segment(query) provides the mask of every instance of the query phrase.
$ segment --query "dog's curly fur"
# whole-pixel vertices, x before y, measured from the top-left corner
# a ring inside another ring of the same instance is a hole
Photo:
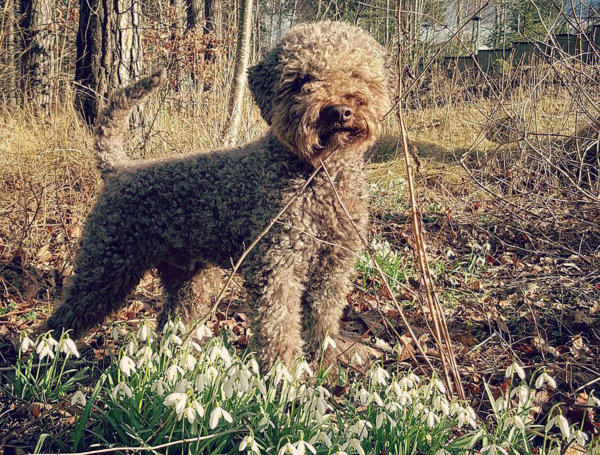
[[[158,87],[165,74],[162,70],[117,93],[98,123],[96,150],[105,185],[87,221],[77,258],[73,280],[62,305],[47,322],[48,329],[71,329],[77,337],[122,305],[125,298],[148,269],[157,268],[166,292],[166,303],[158,322],[163,325],[169,316],[181,315],[185,321],[207,313],[220,282],[221,269],[230,266],[307,180],[321,159],[327,159],[327,168],[352,219],[361,231],[366,232],[368,212],[363,155],[382,130],[381,120],[390,107],[391,81],[385,50],[367,33],[346,23],[324,22],[295,26],[249,73],[249,85],[270,129],[263,138],[239,148],[139,162],[127,161],[121,141],[131,110]],[[266,369],[279,357],[289,366],[300,354],[316,355],[327,335],[337,338],[340,318],[351,284],[359,238],[339,203],[322,170],[242,263],[241,269],[248,295],[254,334],[250,344]]]

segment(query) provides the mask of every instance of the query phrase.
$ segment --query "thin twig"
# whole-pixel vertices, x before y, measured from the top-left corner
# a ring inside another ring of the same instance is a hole
[[[427,356],[414,332],[407,319],[402,308],[399,304],[388,282],[386,277],[377,261],[373,258],[373,262],[381,279],[393,302],[400,316],[405,327],[416,344],[418,350],[433,373],[434,369],[433,366]],[[337,200],[347,217],[365,248],[372,258],[374,257],[370,247],[362,234],[352,219],[352,218],[340,197],[333,181],[324,163],[321,160],[320,165],[332,188]],[[400,341],[404,343],[402,339]]]

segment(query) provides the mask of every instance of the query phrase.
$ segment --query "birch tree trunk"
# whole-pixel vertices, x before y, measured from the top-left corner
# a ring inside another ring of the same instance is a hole
[[[79,27],[76,41],[77,53],[75,80],[77,90],[76,107],[89,127],[93,126],[106,101],[117,88],[138,78],[141,74],[142,50],[140,31],[141,3],[135,0],[117,0],[113,1],[97,0],[82,0],[80,4],[80,16]]]
[[[49,107],[53,76],[52,43],[53,38],[50,32],[50,26],[54,21],[55,4],[54,0],[21,0],[21,32],[23,40],[23,61],[21,74],[22,78],[21,82],[23,91],[26,97],[43,109],[47,111]]]
[[[233,80],[232,93],[229,104],[229,125],[225,137],[225,141],[226,145],[232,145],[236,139],[241,118],[243,101],[247,80],[247,73],[250,50],[250,36],[252,27],[252,14],[253,0],[241,0],[240,5],[239,26]]]

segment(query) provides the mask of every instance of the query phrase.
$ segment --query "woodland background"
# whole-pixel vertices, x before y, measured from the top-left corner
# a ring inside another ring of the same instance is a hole
[[[93,160],[91,129],[106,99],[118,87],[160,66],[168,67],[169,83],[133,118],[127,143],[132,159],[178,154],[245,142],[260,135],[266,128],[245,87],[245,69],[296,23],[324,19],[349,21],[371,32],[400,62],[402,94],[401,113],[417,153],[412,157],[430,267],[448,325],[464,386],[475,407],[483,405],[483,380],[499,391],[506,386],[503,370],[515,359],[533,369],[543,365],[559,382],[558,389],[539,397],[539,413],[560,402],[571,421],[583,420],[587,431],[597,435],[598,425],[594,412],[583,413],[583,404],[600,379],[600,83],[600,9],[597,1],[514,0],[292,0],[184,0],[0,0],[0,363],[12,365],[18,334],[44,320],[58,302],[72,269],[73,257],[85,218],[101,187]],[[399,314],[366,252],[357,262],[357,278],[343,322],[344,333],[369,346],[373,357],[386,358],[400,338],[407,347],[399,360],[401,368],[418,368],[412,357],[419,342],[439,368],[439,355],[430,331],[431,314],[424,302],[423,282],[416,259],[404,160],[399,152],[399,126],[393,112],[387,118],[388,134],[370,151],[368,171],[372,201],[370,240],[374,256],[390,280],[392,291],[414,329],[415,339],[405,331]],[[234,286],[211,325],[214,332],[230,330],[238,347],[246,347],[248,329],[242,288]],[[153,317],[160,302],[158,279],[149,273],[117,320]],[[520,61],[510,49],[524,41],[534,50],[532,58]],[[486,48],[503,50],[493,64],[482,68],[479,63]],[[458,60],[474,56],[470,67],[461,66]],[[104,350],[96,342],[93,356],[102,357]]]

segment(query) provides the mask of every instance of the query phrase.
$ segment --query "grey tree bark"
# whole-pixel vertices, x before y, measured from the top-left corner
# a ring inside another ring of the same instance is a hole
[[[239,128],[241,118],[243,101],[245,90],[247,83],[247,73],[250,50],[250,38],[252,26],[252,18],[253,0],[240,0],[240,9],[238,35],[231,96],[229,104],[229,123],[225,137],[225,141],[226,145],[232,145],[236,138]]]
[[[4,48],[0,54],[0,60],[2,64],[2,71],[0,71],[0,78],[5,95],[12,102],[17,100],[16,94],[18,90],[17,81],[17,45],[15,29],[16,11],[15,0],[5,0],[0,2],[0,30],[5,30],[4,39]]]
[[[142,47],[140,30],[141,10],[141,2],[134,0],[81,0],[79,28],[76,41],[77,53],[75,80],[77,91],[76,106],[88,126],[93,126],[106,101],[117,88],[140,76],[142,68]]]
[[[222,9],[221,0],[205,0],[204,4],[205,8],[205,18],[204,35],[212,35],[217,40],[221,39],[222,35]],[[205,58],[206,62],[211,62],[215,61],[215,42],[210,40],[206,49]]]
[[[23,44],[23,63],[21,69],[21,83],[23,92],[27,98],[35,103],[44,110],[48,110],[50,103],[51,94],[53,83],[53,37],[50,31],[50,27],[53,22],[55,14],[55,0],[21,0],[21,21],[20,25]]]

